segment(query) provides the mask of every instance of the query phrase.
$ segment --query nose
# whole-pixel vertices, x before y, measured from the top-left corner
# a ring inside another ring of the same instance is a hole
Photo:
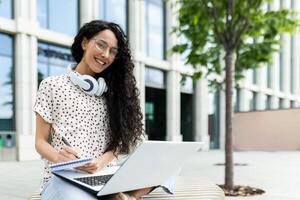
[[[109,58],[110,54],[109,48],[106,49],[102,51],[102,54],[101,52],[102,57],[107,58]]]

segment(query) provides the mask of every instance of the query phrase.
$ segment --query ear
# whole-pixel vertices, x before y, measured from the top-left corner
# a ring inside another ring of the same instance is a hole
[[[81,43],[81,46],[83,50],[86,50],[88,44],[88,40],[84,37]]]

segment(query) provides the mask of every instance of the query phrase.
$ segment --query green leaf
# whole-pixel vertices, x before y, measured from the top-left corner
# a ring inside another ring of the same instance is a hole
[[[267,11],[262,9],[263,5],[272,1],[270,0],[254,0],[252,1],[238,0],[233,1],[233,11],[231,14],[231,24],[226,22],[227,8],[228,1],[224,0],[178,0],[178,17],[179,25],[172,28],[172,32],[188,40],[183,44],[176,45],[170,50],[173,52],[187,54],[186,65],[199,66],[207,68],[207,75],[212,74],[222,74],[225,70],[221,63],[225,61],[220,56],[227,52],[234,52],[237,56],[235,67],[235,80],[239,81],[244,78],[243,72],[249,69],[256,69],[263,63],[270,64],[272,61],[272,53],[279,51],[280,41],[277,37],[284,33],[295,33],[300,26],[300,23],[296,12],[292,10],[284,9],[273,11]],[[200,72],[196,72],[193,78],[201,78]],[[212,80],[211,86],[216,87],[216,80]]]

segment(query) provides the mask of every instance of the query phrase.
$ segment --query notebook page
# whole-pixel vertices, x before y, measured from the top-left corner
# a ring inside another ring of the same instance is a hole
[[[52,172],[53,171],[57,171],[65,169],[73,168],[82,166],[89,163],[94,159],[92,158],[82,158],[80,159],[79,159],[63,162],[52,164],[49,165],[49,166]]]

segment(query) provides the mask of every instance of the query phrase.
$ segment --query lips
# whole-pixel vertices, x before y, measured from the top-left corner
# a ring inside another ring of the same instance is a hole
[[[96,58],[96,60],[95,58],[96,62],[102,65],[105,65],[107,63],[103,61],[101,61],[101,60]]]

